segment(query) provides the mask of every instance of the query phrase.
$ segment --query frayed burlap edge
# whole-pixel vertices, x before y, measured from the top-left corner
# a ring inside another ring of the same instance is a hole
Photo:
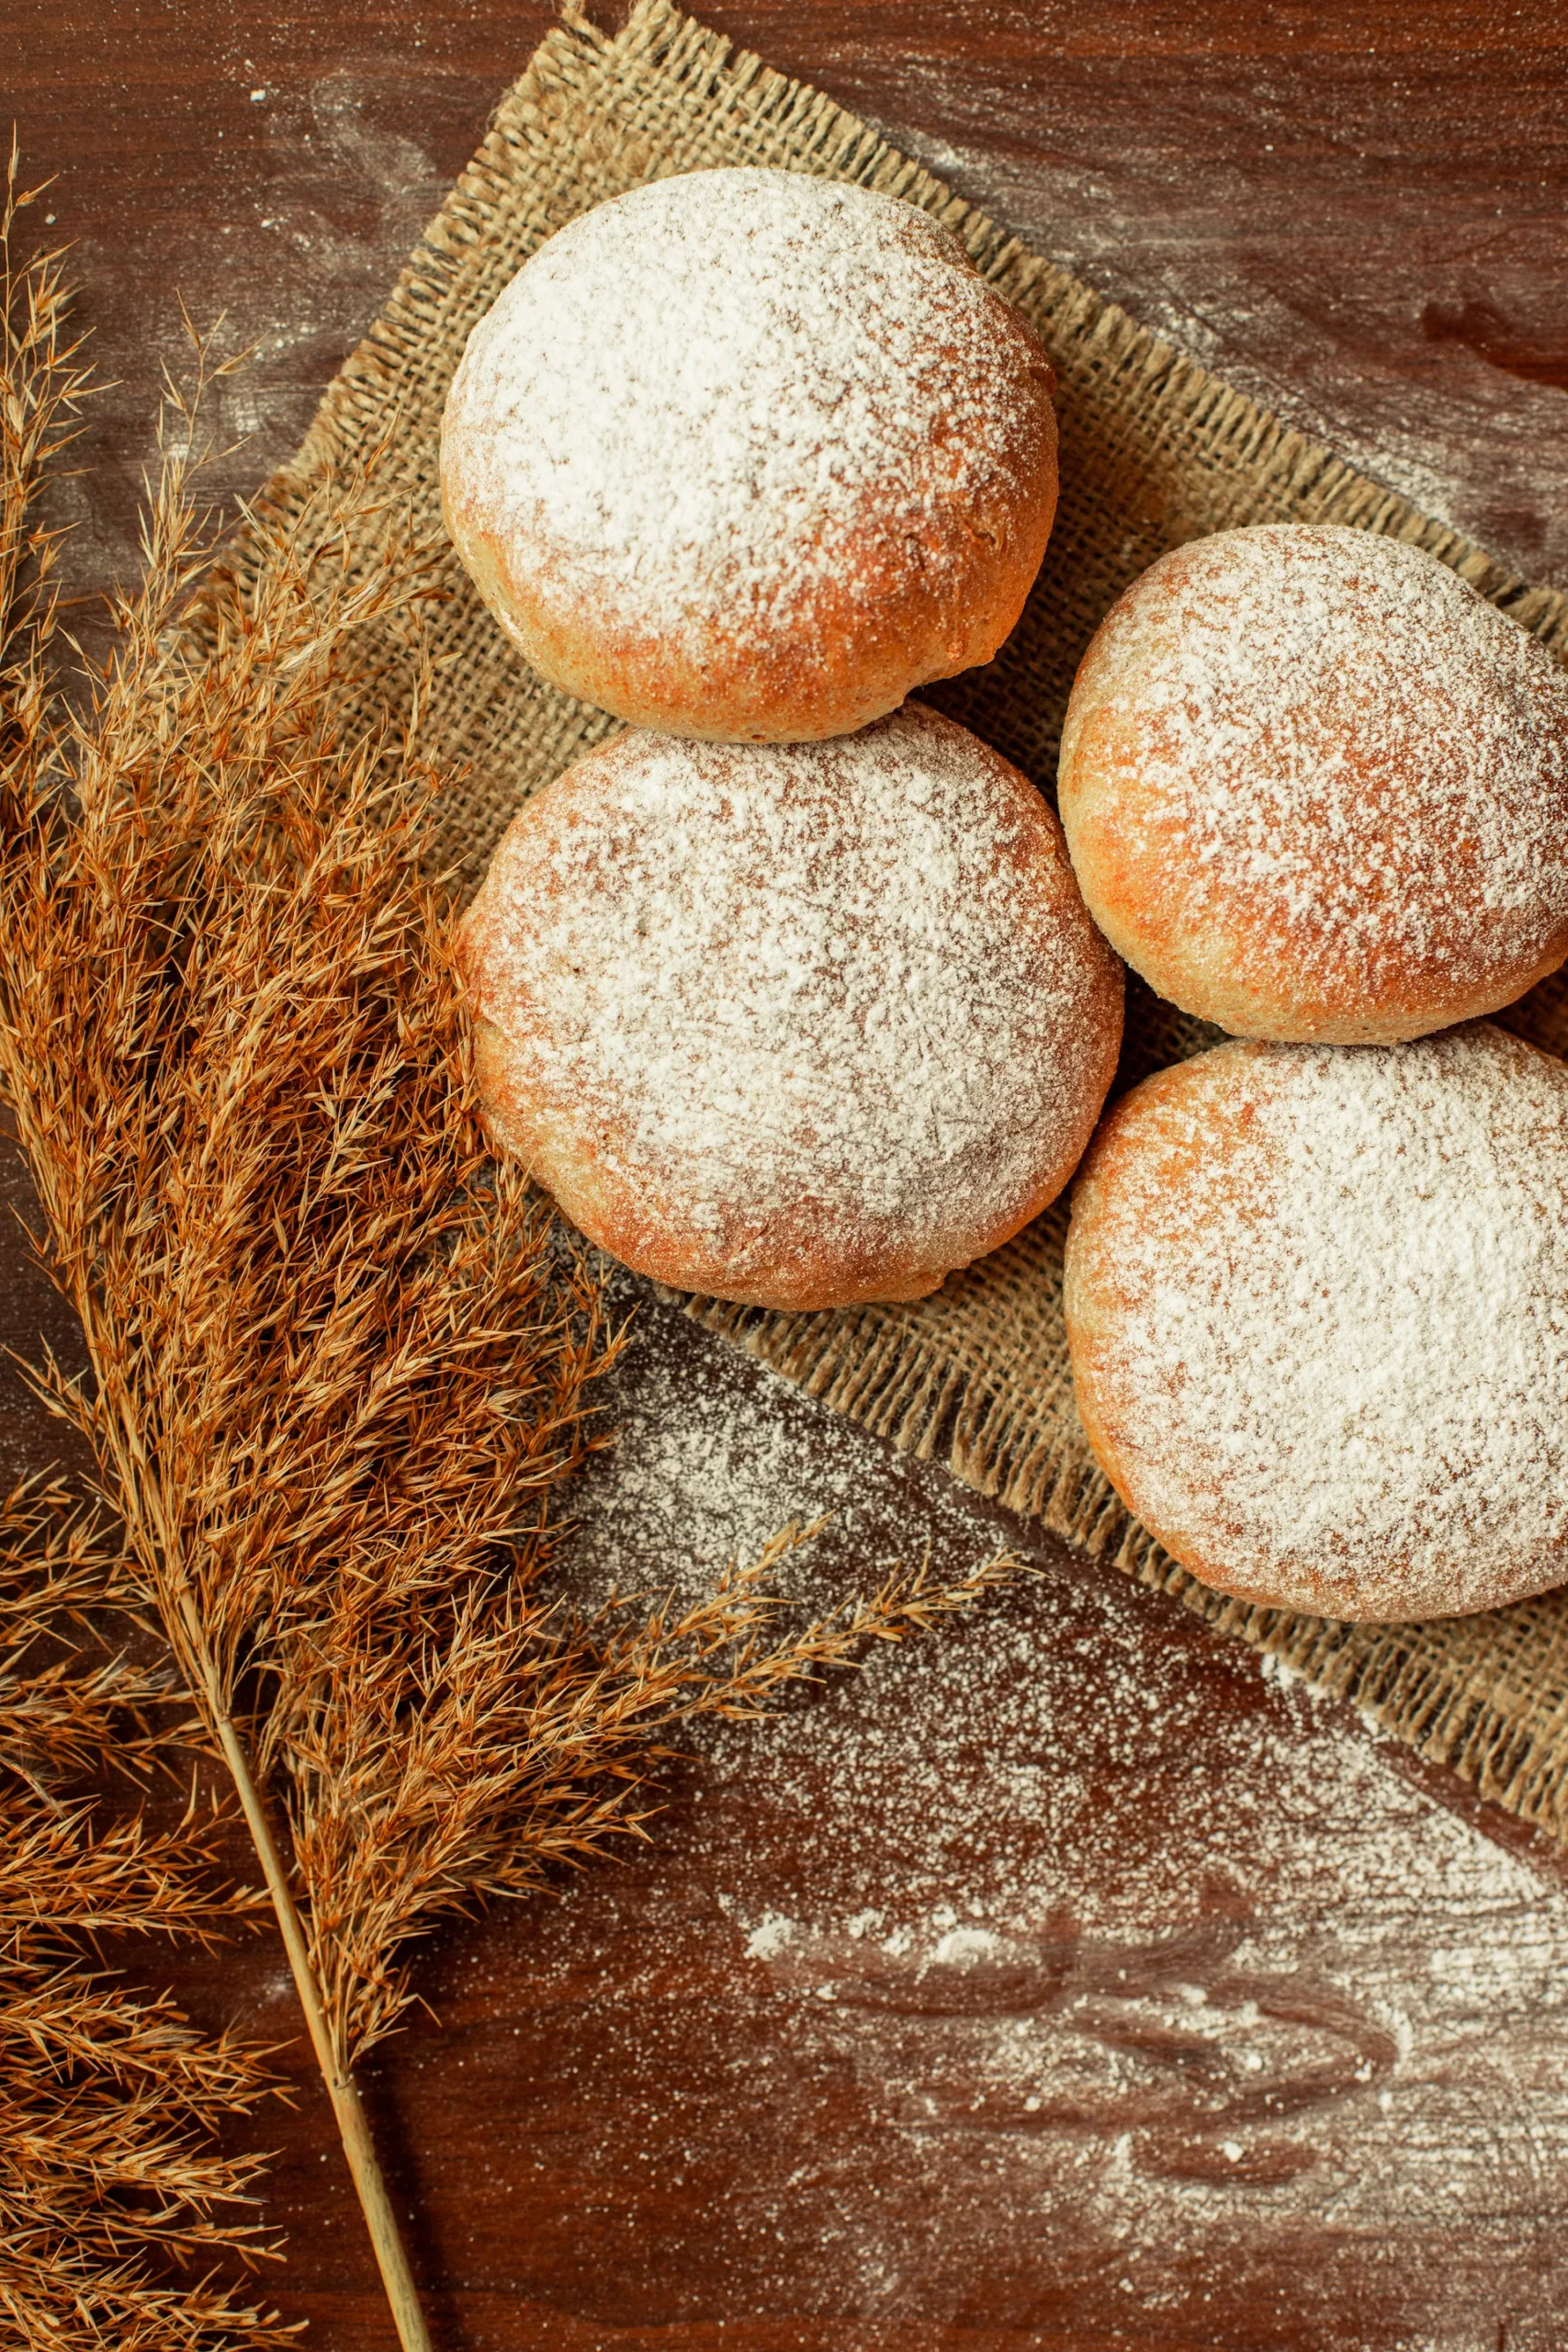
[[[874,1316],[779,1316],[706,1299],[690,1299],[687,1313],[866,1430],[919,1458],[942,1460],[954,1477],[1095,1557],[1109,1559],[1145,1585],[1170,1595],[1217,1630],[1244,1640],[1311,1684],[1355,1704],[1371,1725],[1465,1776],[1485,1796],[1560,1838],[1568,1837],[1562,1758],[1568,1751],[1568,1694],[1561,1602],[1555,1593],[1486,1615],[1404,1625],[1348,1623],[1253,1606],[1213,1590],[1188,1574],[1129,1513],[1093,1459],[1076,1419],[1052,1435],[985,1377],[960,1368],[942,1349],[876,1326]]]
[[[1337,521],[1412,540],[1448,563],[1556,650],[1568,650],[1568,598],[1525,583],[1472,544],[1239,394],[1015,240],[820,93],[775,73],[662,0],[641,0],[615,36],[574,10],[542,43],[404,271],[382,315],[329,389],[301,449],[262,495],[274,510],[297,509],[321,480],[375,452],[389,489],[430,501],[432,382],[525,253],[583,205],[660,171],[739,162],[783,164],[886,189],[932,212],[960,237],[979,267],[1031,317],[1049,346],[1062,383],[1064,511],[1046,563],[1090,565],[1104,549],[1091,536],[1070,544],[1068,486],[1099,472],[1116,488],[1096,527],[1120,534],[1122,575],[1132,578],[1164,545],[1251,520]],[[1314,1684],[1353,1701],[1378,1728],[1468,1776],[1484,1794],[1559,1836],[1568,1835],[1568,1604],[1555,1595],[1486,1616],[1408,1626],[1347,1625],[1252,1608],[1199,1586],[1129,1517],[1091,1458],[1076,1417],[1051,1294],[1065,1218],[1057,1213],[925,1306],[784,1317],[694,1298],[688,1312],[850,1419],[1158,1589]],[[469,775],[454,802],[452,845],[473,871],[520,797],[608,731],[609,720],[491,661],[487,678],[503,674],[513,733],[527,757],[500,756],[457,699],[436,748]],[[1072,628],[1051,628],[1048,581],[1035,642],[1029,615],[998,662],[931,695],[1048,786],[1075,650]],[[1205,1042],[1191,1026],[1151,1021],[1139,1033],[1123,1080]],[[1559,1050],[1568,1039],[1562,990],[1509,1023]],[[466,606],[448,669],[474,661],[489,623]],[[1020,1308],[1014,1340],[999,1354],[995,1338],[1010,1298]],[[967,1322],[964,1283],[985,1295]],[[1103,611],[1119,582],[1099,588]]]

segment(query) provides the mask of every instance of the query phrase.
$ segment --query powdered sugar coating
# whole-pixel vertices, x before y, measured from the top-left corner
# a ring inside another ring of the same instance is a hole
[[[694,702],[668,720],[623,696],[680,695],[705,668],[716,698],[739,690],[728,673],[739,651],[789,673],[765,683],[813,715],[826,635],[869,664],[882,698],[841,724],[877,716],[919,682],[988,657],[1010,623],[1042,555],[1055,493],[1050,370],[1034,335],[936,221],[898,198],[795,173],[746,168],[686,175],[639,187],[569,222],[526,264],[472,334],[451,390],[443,431],[443,490],[453,538],[503,625],[547,675],[577,662],[609,708],[682,732],[724,734]],[[986,582],[1008,586],[1006,614],[988,614]],[[900,683],[880,685],[887,660],[902,659]],[[626,657],[637,675],[599,658],[607,649]],[[911,595],[920,606],[916,642],[908,638]]]
[[[1156,1076],[1116,1106],[1088,1159],[1075,1200],[1067,1264],[1067,1318],[1079,1408],[1101,1462],[1130,1506],[1195,1575],[1240,1594],[1340,1618],[1421,1618],[1498,1606],[1568,1578],[1568,1068],[1483,1023],[1405,1047],[1356,1049],[1229,1045]]]
[[[495,1122],[596,1239],[644,1271],[694,1287],[783,1305],[914,1294],[1015,1230],[1060,1190],[1085,1145],[1112,1073],[1120,1034],[1121,974],[1082,908],[1054,818],[1032,786],[963,729],[914,704],[860,735],[820,745],[730,748],[629,733],[585,758],[524,809],[503,840],[465,927],[464,955],[480,1012],[507,1040]]]
[[[1171,551],[1140,579],[1104,622],[1081,666],[1063,738],[1061,813],[1086,899],[1113,943],[1163,995],[1240,1035],[1380,1042],[1423,1033],[1509,1002],[1568,956],[1568,680],[1547,650],[1437,560],[1407,544],[1346,527],[1276,525],[1229,531]]]

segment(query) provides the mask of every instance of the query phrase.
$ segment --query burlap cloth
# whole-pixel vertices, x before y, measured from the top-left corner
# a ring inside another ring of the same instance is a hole
[[[1168,546],[1239,523],[1288,519],[1348,523],[1416,541],[1459,571],[1549,644],[1568,650],[1568,599],[1514,580],[1475,548],[1262,411],[1021,244],[818,93],[773,74],[662,0],[642,0],[617,38],[576,18],[547,36],[421,243],[377,324],[332,385],[299,456],[269,486],[265,503],[297,513],[311,482],[371,458],[378,481],[421,529],[437,533],[436,431],[447,384],[470,328],[543,239],[578,211],[653,176],[720,164],[783,165],[892,191],[941,218],[1040,332],[1060,378],[1062,503],[1043,572],[1021,624],[996,662],[929,695],[1051,790],[1061,718],[1077,662],[1099,619],[1125,584]],[[1065,1201],[1012,1242],[919,1304],[790,1316],[692,1300],[690,1312],[854,1419],[1131,1572],[1318,1684],[1350,1696],[1377,1725],[1470,1776],[1487,1795],[1563,1836],[1568,1743],[1568,1590],[1484,1616],[1395,1626],[1348,1625],[1251,1608],[1214,1595],[1188,1577],[1124,1511],[1091,1460],[1074,1411],[1059,1297]],[[538,683],[507,646],[452,561],[449,600],[435,619],[437,673],[421,731],[425,750],[464,775],[447,809],[450,846],[477,869],[521,798],[612,729],[613,721]],[[1213,1035],[1132,983],[1122,1083],[1209,1042]],[[1551,983],[1504,1018],[1540,1043],[1568,1048],[1568,989]]]

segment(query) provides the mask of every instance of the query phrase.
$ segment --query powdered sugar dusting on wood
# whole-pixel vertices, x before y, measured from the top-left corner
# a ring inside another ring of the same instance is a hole
[[[1568,1563],[1568,1072],[1554,1058],[1483,1023],[1392,1049],[1223,1046],[1127,1100],[1078,1199],[1068,1256],[1068,1317],[1089,1320],[1074,1361],[1100,1423],[1113,1433],[1134,1508],[1178,1551],[1223,1567],[1238,1587],[1326,1614],[1416,1618],[1497,1605],[1562,1580]]]

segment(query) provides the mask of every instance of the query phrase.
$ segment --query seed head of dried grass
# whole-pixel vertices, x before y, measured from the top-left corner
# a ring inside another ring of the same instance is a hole
[[[190,481],[202,388],[169,393],[173,444],[148,509],[141,582],[118,604],[118,650],[80,718],[51,690],[52,607],[12,581],[6,662],[6,834],[0,882],[0,1066],[41,1202],[37,1248],[83,1320],[91,1374],[80,1382],[47,1367],[49,1398],[87,1438],[134,1577],[209,1726],[234,1717],[287,1814],[296,1891],[343,2063],[391,2029],[410,1998],[409,1941],[476,1895],[524,1893],[635,1823],[650,1757],[671,1725],[701,1711],[747,1712],[776,1688],[968,1602],[1008,1568],[997,1560],[953,1587],[901,1575],[821,1623],[783,1626],[768,1582],[794,1532],[693,1608],[576,1617],[549,1587],[559,1494],[591,1446],[590,1388],[617,1351],[597,1272],[515,1168],[493,1162],[478,1118],[468,1022],[449,958],[450,895],[425,868],[442,782],[418,755],[422,606],[434,592],[435,560],[376,499],[375,463],[284,514],[248,513],[243,562],[219,565]],[[6,544],[31,548],[27,520],[49,431],[6,445]],[[400,680],[399,719],[376,718],[378,671]]]
[[[118,1812],[80,1792],[86,1775],[104,1782],[152,1763],[167,1746],[164,1678],[136,1664],[108,1636],[127,1636],[118,1546],[60,1486],[22,1487],[0,1500],[0,2324],[7,2340],[36,2346],[99,2343],[139,2352],[204,2352],[282,2346],[292,2336],[241,2287],[207,2276],[217,2257],[270,2255],[247,2215],[260,2159],[221,2153],[213,2137],[224,2118],[251,2110],[268,2086],[260,2052],[195,2030],[167,1996],[146,1996],[95,1958],[97,1938],[214,1936],[252,1905],[218,1880],[214,1819],[192,1807],[174,1827],[151,1831],[135,1805]]]

